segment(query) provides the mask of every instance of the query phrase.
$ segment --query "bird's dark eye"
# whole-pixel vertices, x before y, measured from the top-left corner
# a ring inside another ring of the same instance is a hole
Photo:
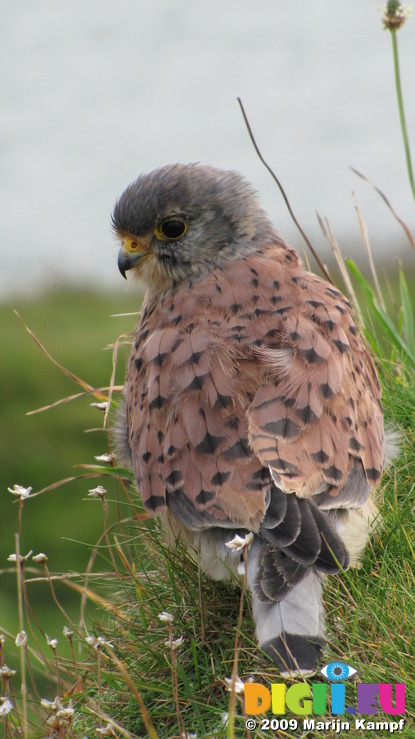
[[[164,237],[168,239],[176,239],[183,235],[187,229],[187,224],[180,220],[173,219],[164,222],[160,225],[159,230]]]

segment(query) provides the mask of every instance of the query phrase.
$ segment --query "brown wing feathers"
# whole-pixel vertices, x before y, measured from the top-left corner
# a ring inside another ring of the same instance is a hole
[[[167,503],[190,528],[216,525],[247,528],[260,532],[271,548],[269,556],[275,558],[274,546],[300,565],[316,562],[323,569],[332,567],[331,548],[342,565],[348,558],[327,517],[312,503],[292,493],[314,499],[322,508],[361,505],[370,485],[379,479],[383,462],[382,419],[376,375],[353,322],[348,301],[330,285],[303,270],[294,251],[273,245],[268,254],[263,252],[231,262],[228,269],[216,269],[199,281],[182,283],[173,292],[147,305],[141,320],[129,368],[127,408],[134,468],[147,509],[158,513]]]

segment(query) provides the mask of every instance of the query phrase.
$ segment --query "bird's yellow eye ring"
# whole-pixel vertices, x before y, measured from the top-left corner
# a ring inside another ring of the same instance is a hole
[[[129,250],[132,251],[136,251],[138,248],[138,243],[135,241],[131,241],[129,244]]]
[[[173,218],[163,222],[155,229],[154,233],[157,238],[161,240],[174,240],[179,238],[185,234],[187,230],[187,224],[183,221],[177,218]]]

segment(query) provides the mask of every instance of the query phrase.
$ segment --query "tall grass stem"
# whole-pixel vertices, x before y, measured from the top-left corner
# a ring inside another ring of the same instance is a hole
[[[401,81],[398,50],[397,37],[397,29],[390,29],[392,41],[393,57],[395,81],[401,128],[403,139],[408,176],[412,193],[415,201],[415,183],[412,165],[410,150],[409,140],[407,131],[402,90]]]
[[[22,732],[24,739],[28,739],[28,716],[26,675],[25,650],[22,645],[20,648],[20,669],[21,687],[22,709],[22,715],[21,719],[22,727]],[[22,587],[22,566],[20,554],[20,536],[16,532],[15,537],[16,565],[17,581],[18,614],[19,622],[19,631],[24,632],[23,588]]]

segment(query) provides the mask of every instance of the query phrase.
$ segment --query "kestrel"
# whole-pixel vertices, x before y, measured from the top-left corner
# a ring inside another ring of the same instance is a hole
[[[113,214],[113,226],[122,243],[117,262],[123,277],[128,269],[146,289],[128,368],[125,408],[119,430],[120,456],[132,466],[147,512],[162,514],[170,531],[184,539],[199,556],[201,567],[215,579],[227,579],[230,571],[241,573],[242,552],[225,546],[236,535],[254,534],[247,554],[247,573],[259,645],[273,660],[282,673],[312,673],[318,665],[324,643],[322,588],[325,574],[336,573],[355,562],[365,544],[376,509],[370,492],[380,480],[384,457],[383,415],[376,371],[354,321],[351,303],[332,285],[305,269],[296,251],[283,241],[258,203],[255,191],[239,174],[206,166],[175,164],[141,176],[118,198]]]

